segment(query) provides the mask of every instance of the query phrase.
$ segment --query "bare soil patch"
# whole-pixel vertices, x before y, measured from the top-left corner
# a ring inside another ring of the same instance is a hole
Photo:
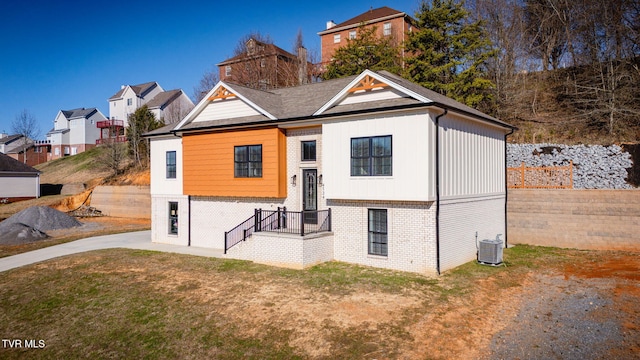
[[[64,356],[72,349],[91,349],[87,354],[112,357],[253,358],[464,359],[553,359],[640,358],[640,253],[613,251],[584,251],[517,246],[504,252],[507,266],[495,268],[469,263],[443,275],[437,279],[331,262],[305,271],[281,269],[239,261],[122,250],[110,250],[76,255],[43,263],[12,273],[9,279],[0,280],[0,287],[17,301],[50,274],[65,274],[66,280],[47,280],[47,294],[34,294],[34,301],[50,302],[46,296],[64,297],[69,285],[70,296],[77,305],[62,304],[40,323],[31,323],[9,315],[0,331],[3,336],[19,328],[24,336],[36,336],[28,328],[41,328],[48,340],[47,356]],[[149,225],[148,220],[95,218],[82,220],[89,226],[58,231],[57,237],[84,236],[98,229],[138,229]],[[135,338],[152,337],[152,343],[121,344],[110,337],[120,327]],[[130,308],[151,316],[132,329],[127,325],[136,322],[125,315]],[[86,282],[90,290],[65,284],[69,281]],[[57,317],[64,319],[82,319],[84,323],[53,321]]]

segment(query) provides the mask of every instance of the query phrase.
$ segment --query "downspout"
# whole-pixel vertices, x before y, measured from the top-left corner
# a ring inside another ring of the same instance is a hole
[[[505,199],[504,212],[505,226],[504,224],[505,248],[509,247],[508,246],[508,233],[507,235],[508,227],[508,213],[507,209],[508,199],[508,185],[507,154],[507,137],[512,134],[515,130],[513,127],[510,132],[505,134],[504,139],[504,165],[505,187]]]
[[[440,268],[440,164],[439,141],[439,122],[440,118],[444,116],[448,113],[448,109],[444,107],[444,112],[435,118],[436,131],[435,148],[436,146],[435,153],[436,161],[435,176],[436,198],[436,265],[436,270],[438,275],[442,274],[441,273]]]
[[[188,238],[188,242],[187,246],[191,246],[191,195],[189,195],[187,196],[188,204],[188,220],[187,218],[188,226],[187,234]]]

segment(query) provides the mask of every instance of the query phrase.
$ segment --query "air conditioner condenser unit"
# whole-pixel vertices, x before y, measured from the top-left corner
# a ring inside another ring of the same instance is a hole
[[[477,259],[478,263],[485,265],[498,266],[503,263],[503,242],[498,237],[494,240],[487,239],[479,241]]]

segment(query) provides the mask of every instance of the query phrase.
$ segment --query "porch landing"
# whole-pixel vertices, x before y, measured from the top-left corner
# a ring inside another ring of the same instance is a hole
[[[229,249],[224,257],[242,260],[247,260],[262,264],[297,269],[303,269],[324,262],[333,260],[334,256],[333,251],[333,245],[334,237],[333,232],[324,232],[305,235],[281,233],[265,231],[256,232],[250,237]]]

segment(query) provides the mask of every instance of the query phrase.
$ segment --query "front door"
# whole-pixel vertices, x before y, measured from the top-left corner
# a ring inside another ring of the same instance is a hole
[[[303,169],[303,205],[302,209],[305,211],[304,216],[304,223],[309,224],[317,224],[317,169]]]

